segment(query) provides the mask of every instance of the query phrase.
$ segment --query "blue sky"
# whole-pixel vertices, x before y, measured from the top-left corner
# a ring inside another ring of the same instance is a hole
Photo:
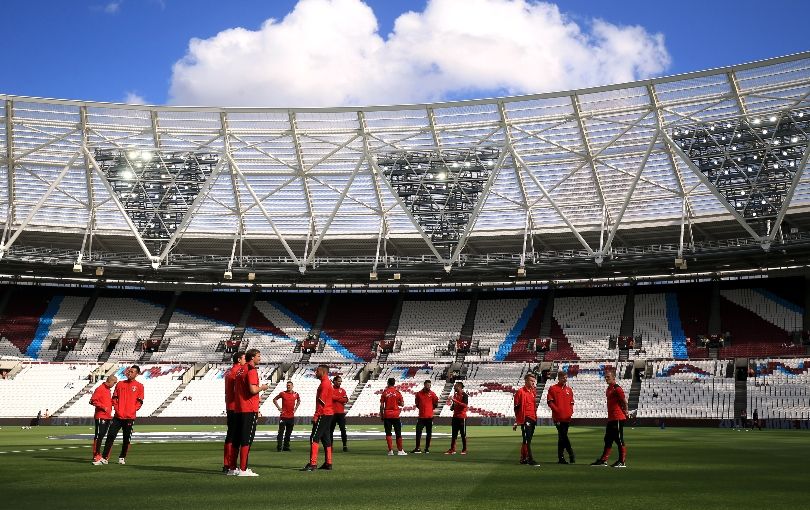
[[[242,63],[223,69],[211,52],[194,54],[195,62],[173,75],[173,66],[187,54],[191,38],[210,40],[214,49],[225,47],[220,32],[240,26],[248,30],[245,41],[255,41],[264,21],[272,17],[280,21],[298,5],[296,0],[135,0],[63,1],[5,0],[3,29],[7,47],[0,79],[0,93],[117,102],[138,97],[149,103],[224,104],[239,90],[242,95],[233,104],[280,105],[402,102],[557,90],[609,80],[673,74],[757,60],[808,50],[810,40],[799,21],[810,19],[810,2],[775,0],[766,3],[749,1],[723,2],[682,0],[678,2],[569,0],[556,3],[568,26],[578,26],[585,34],[594,34],[594,19],[604,20],[612,27],[641,26],[649,55],[632,64],[622,73],[611,73],[610,68],[620,57],[603,61],[604,71],[591,73],[585,68],[555,80],[516,80],[478,79],[480,69],[473,66],[452,70],[453,54],[444,61],[434,42],[429,56],[422,50],[409,52],[406,36],[386,50],[385,55],[397,55],[399,69],[385,72],[399,76],[396,83],[432,80],[432,86],[417,90],[381,81],[368,91],[361,86],[365,81],[348,81],[319,96],[324,79],[317,68],[295,67],[269,48],[248,51],[240,56]],[[423,12],[429,0],[366,0],[378,25],[377,33],[383,45],[393,30],[395,20],[406,11]],[[375,74],[382,65],[379,60],[363,60],[355,73],[352,60],[331,75],[339,82],[344,74]],[[249,68],[251,60],[262,62],[269,75],[245,80],[228,78],[255,74]],[[275,32],[276,42],[287,33],[299,33],[331,14],[313,12],[298,32]],[[408,37],[424,37],[437,23],[435,14],[430,22],[425,15],[420,29],[413,29]],[[604,53],[604,48],[594,41],[566,58],[581,60],[590,51]],[[468,0],[455,0],[456,15],[463,18]],[[365,40],[346,43],[362,55]],[[501,74],[519,74],[526,63],[515,62],[515,73],[498,69]],[[550,27],[525,28],[528,38]],[[293,75],[301,82],[295,88],[285,88]],[[658,34],[663,36],[660,47],[649,49]],[[494,5],[512,0],[479,0]],[[412,71],[426,63],[435,69]],[[393,89],[389,95],[375,93],[379,89]],[[456,17],[452,10],[444,10],[442,16]],[[373,31],[368,36],[369,45],[376,42]],[[318,53],[319,47],[311,47],[307,56]],[[346,22],[350,32],[354,18],[349,16]],[[446,6],[454,0],[433,0]],[[514,41],[508,41],[511,54],[515,50]],[[259,95],[252,89],[269,89]],[[465,46],[461,38],[452,44]],[[315,4],[333,0],[310,0]]]

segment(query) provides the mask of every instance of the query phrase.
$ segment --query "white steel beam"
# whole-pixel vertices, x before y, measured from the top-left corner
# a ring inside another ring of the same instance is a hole
[[[297,162],[297,170],[302,182],[308,213],[310,217],[314,217],[314,212],[311,194],[307,180],[307,169],[304,162],[303,152],[301,147],[297,125],[296,113],[290,112],[288,116],[290,127],[292,140]]]
[[[295,254],[280,231],[276,226],[272,218],[255,192],[236,162],[233,159],[230,154],[225,153],[232,167],[236,172],[246,189],[253,199],[255,203],[266,219],[274,233],[293,261],[296,266],[302,267],[301,261]]]
[[[14,141],[13,118],[14,105],[12,100],[9,99],[5,101],[5,123],[6,145],[6,154],[5,161],[7,176],[7,203],[6,218],[2,236],[0,239],[0,247],[4,244],[9,231],[10,227],[15,221],[15,174],[14,151]]]
[[[217,163],[198,193],[186,211],[181,222],[173,233],[158,257],[158,262],[163,263],[166,259],[171,251],[182,236],[193,218],[200,204],[208,194],[215,183],[222,169],[225,165],[222,152],[220,154]]]
[[[464,248],[469,238],[471,232],[486,201],[489,192],[496,177],[500,171],[504,161],[509,151],[508,145],[501,148],[501,152],[495,165],[491,171],[488,179],[482,191],[477,198],[477,202],[474,208],[456,247],[450,259],[450,264],[458,262],[461,252]]]
[[[584,122],[578,96],[573,93],[571,100],[574,113],[585,150],[585,160],[586,164],[590,169],[595,188],[601,205],[609,223],[612,222],[610,212],[607,206],[600,178],[596,169],[593,153]]]
[[[22,232],[45,203],[49,197],[71,168],[82,152],[76,152],[69,160],[48,188],[43,196],[38,200],[25,219],[4,244],[0,244],[0,258],[10,248]]]
[[[366,159],[363,155],[358,162],[350,176],[346,185],[334,207],[330,215],[327,219],[313,245],[308,257],[305,260],[305,265],[311,265],[323,239],[337,214],[351,187],[353,182]]]
[[[671,149],[687,166],[696,176],[748,233],[756,240],[761,242],[765,240],[760,235],[755,232],[739,212],[734,209],[728,201],[716,188],[672,139],[666,131],[661,131],[661,134]]]
[[[606,242],[603,249],[599,250],[603,256],[610,252],[613,240],[619,227],[623,217],[630,202],[633,194],[643,172],[652,151],[657,142],[660,130],[656,130],[648,146],[645,154],[629,186],[628,192],[625,197],[618,215],[612,225]]]
[[[93,156],[87,148],[83,148],[84,152],[105,188],[126,222],[128,227],[133,234],[137,242],[144,253],[153,265],[154,268],[158,262],[158,258],[152,254],[144,242],[142,237],[123,206],[120,201],[117,195]]]
[[[807,140],[808,144],[805,149],[803,156],[794,175],[790,185],[774,223],[768,236],[769,242],[773,242],[780,228],[797,187],[810,158],[810,140]]]
[[[584,239],[578,230],[568,218],[554,199],[550,195],[543,184],[536,178],[533,173],[529,171],[525,163],[520,155],[510,148],[511,154],[516,165],[519,165],[529,176],[555,211],[571,231],[590,256],[596,256],[594,251]]]

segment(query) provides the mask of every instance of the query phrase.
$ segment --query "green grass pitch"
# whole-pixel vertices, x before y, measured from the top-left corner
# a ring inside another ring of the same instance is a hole
[[[577,465],[556,465],[556,434],[552,427],[539,427],[533,446],[541,467],[518,465],[520,435],[509,427],[469,427],[469,456],[444,456],[448,439],[434,440],[431,456],[388,457],[384,440],[354,440],[348,453],[335,451],[334,472],[300,472],[308,457],[308,444],[294,441],[291,453],[277,453],[274,443],[256,442],[250,460],[259,478],[242,478],[221,476],[222,446],[220,442],[134,444],[126,465],[91,466],[87,441],[48,439],[56,435],[93,432],[87,427],[40,427],[29,431],[8,425],[0,429],[0,500],[4,509],[29,508],[192,508],[196,510],[238,508],[420,509],[603,508],[637,509],[688,508],[806,507],[809,493],[807,480],[810,437],[806,431],[743,431],[690,428],[627,428],[628,470],[587,466],[601,453],[602,428],[573,427],[570,434],[577,457]],[[136,426],[136,431],[212,431],[213,426]],[[449,433],[449,427],[435,427],[437,432]],[[412,439],[406,438],[406,450],[413,448]],[[111,457],[119,454],[117,442]]]

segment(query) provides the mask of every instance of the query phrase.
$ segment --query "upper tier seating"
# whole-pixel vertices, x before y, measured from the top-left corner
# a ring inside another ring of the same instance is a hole
[[[673,354],[672,335],[668,321],[667,312],[667,295],[663,293],[649,294],[635,294],[634,301],[634,335],[642,335],[641,357],[649,359],[672,358]]]
[[[562,328],[565,336],[580,359],[615,359],[618,351],[609,349],[608,344],[609,336],[618,334],[620,329],[626,297],[622,295],[604,295],[602,296],[587,296],[559,297],[555,299],[553,315]]]
[[[328,344],[333,340],[337,342],[358,360],[370,361],[373,357],[372,344],[376,341],[382,340],[389,324],[397,301],[397,296],[390,294],[376,294],[360,295],[347,294],[333,296],[328,305],[322,329],[322,337]],[[332,361],[345,361],[348,357],[344,353],[340,358]],[[317,360],[324,361],[330,361],[321,355]]]
[[[98,359],[102,351],[106,339],[112,334],[120,334],[119,339],[112,352],[111,358],[122,361],[127,360],[133,360],[140,356],[140,351],[136,352],[136,346],[139,339],[147,338],[155,327],[163,311],[163,306],[142,299],[99,297],[89,317],[81,337],[88,339],[82,349],[70,352],[64,360],[69,361],[79,360],[94,361]]]
[[[32,349],[40,342],[36,357],[42,360],[50,361],[56,358],[59,349],[50,349],[51,339],[62,340],[74,323],[89,298],[82,296],[67,296],[61,297],[57,296],[52,301],[46,313],[41,317],[39,326],[30,347]],[[54,302],[58,302],[58,307],[52,306]],[[48,316],[51,311],[55,312],[52,316]]]
[[[395,342],[401,342],[400,352],[395,352],[388,356],[389,361],[425,361],[437,359],[435,352],[436,348],[447,348],[448,344],[457,340],[464,322],[469,304],[469,300],[430,300],[410,301],[406,300],[403,305]]]
[[[478,343],[479,349],[484,350],[489,349],[489,354],[483,357],[482,360],[490,360],[494,358],[502,345],[511,347],[517,340],[517,338],[525,327],[525,324],[519,322],[529,302],[529,299],[480,299],[477,304],[473,337],[473,344]]]

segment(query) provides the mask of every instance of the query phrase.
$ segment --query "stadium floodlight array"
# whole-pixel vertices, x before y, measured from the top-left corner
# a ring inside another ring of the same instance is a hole
[[[127,214],[145,242],[159,252],[177,230],[190,207],[218,162],[219,156],[213,153],[187,152],[173,153],[150,150],[130,149],[95,149],[94,158],[117,196]]]
[[[762,234],[769,234],[771,224],[783,207],[789,189],[800,168],[807,146],[810,129],[810,110],[795,110],[776,113],[761,117],[752,116],[746,119],[697,124],[674,130],[672,138],[715,188],[748,223]]]
[[[377,155],[377,163],[403,203],[437,249],[449,255],[460,242],[490,175],[494,170],[501,150],[494,148],[475,148],[471,149],[446,149],[399,151]]]

